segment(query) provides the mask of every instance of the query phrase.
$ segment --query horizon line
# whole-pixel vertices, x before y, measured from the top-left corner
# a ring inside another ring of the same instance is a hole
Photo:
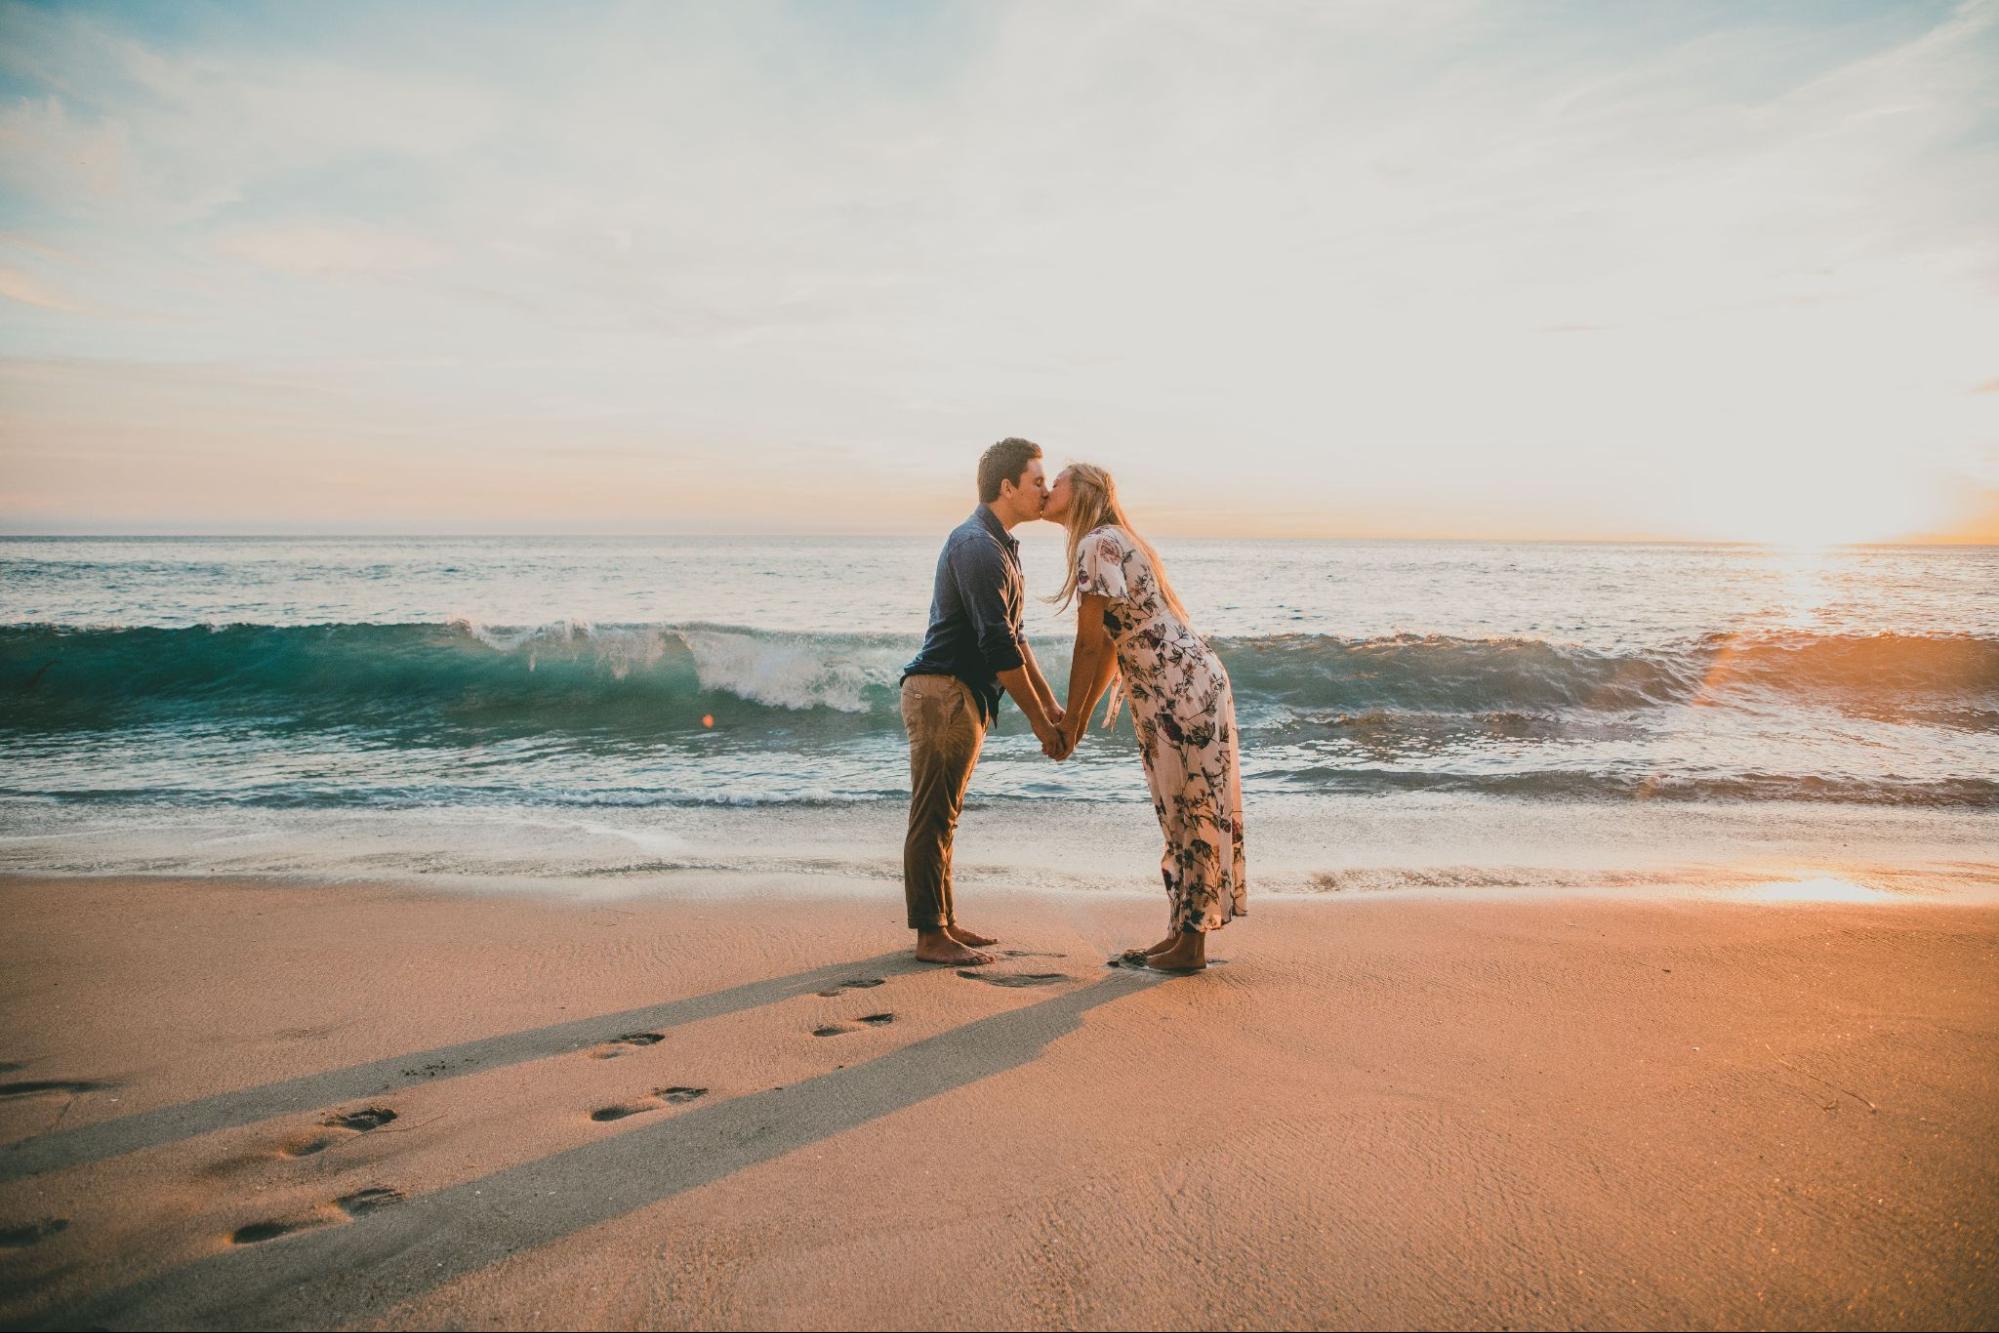
[[[787,532],[720,531],[549,532],[495,530],[474,532],[398,531],[89,532],[0,532],[0,541],[106,540],[139,541],[166,540],[265,541],[288,540],[647,540],[665,538],[732,540],[908,540],[936,535],[931,531],[885,532],[818,531]],[[1451,544],[1739,547],[1775,549],[1999,549],[1999,542],[1961,539],[1802,543],[1715,538],[1655,537],[1583,537],[1258,535],[1254,536],[1179,536],[1176,540],[1208,541]]]

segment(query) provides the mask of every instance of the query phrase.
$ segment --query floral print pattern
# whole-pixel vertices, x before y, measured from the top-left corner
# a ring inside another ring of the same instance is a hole
[[[1146,555],[1117,526],[1104,526],[1087,533],[1078,547],[1078,591],[1105,596],[1104,625],[1113,643],[1125,694],[1129,698],[1142,761],[1166,845],[1161,867],[1175,927],[1184,931],[1213,931],[1247,910],[1239,754],[1231,682],[1219,657],[1166,603]]]

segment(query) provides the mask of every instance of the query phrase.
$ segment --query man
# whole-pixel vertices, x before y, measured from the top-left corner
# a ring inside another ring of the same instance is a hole
[[[1048,493],[1038,444],[1011,437],[986,449],[978,466],[979,508],[947,538],[937,564],[927,635],[918,656],[905,668],[901,684],[901,710],[910,744],[912,793],[904,857],[908,926],[917,931],[916,956],[920,961],[976,966],[994,961],[982,948],[997,942],[958,925],[953,902],[951,870],[952,843],[968,782],[1004,689],[1026,716],[1047,755],[1060,753],[1062,712],[1022,632],[1024,584],[1012,527],[1042,516]]]

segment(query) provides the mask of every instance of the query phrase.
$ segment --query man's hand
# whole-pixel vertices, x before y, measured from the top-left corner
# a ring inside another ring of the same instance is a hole
[[[1051,724],[1058,728],[1062,727],[1065,717],[1065,709],[1061,704],[1050,700],[1045,705],[1045,711]]]
[[[1064,755],[1065,733],[1059,725],[1042,720],[1030,722],[1047,758],[1060,760]]]

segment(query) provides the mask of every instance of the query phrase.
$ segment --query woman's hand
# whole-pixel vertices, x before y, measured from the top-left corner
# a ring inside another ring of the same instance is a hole
[[[1062,760],[1075,750],[1088,726],[1095,703],[1118,670],[1114,650],[1105,622],[1106,597],[1093,593],[1086,593],[1078,598],[1077,638],[1072,656],[1069,690],[1062,726],[1062,744],[1053,757]]]

